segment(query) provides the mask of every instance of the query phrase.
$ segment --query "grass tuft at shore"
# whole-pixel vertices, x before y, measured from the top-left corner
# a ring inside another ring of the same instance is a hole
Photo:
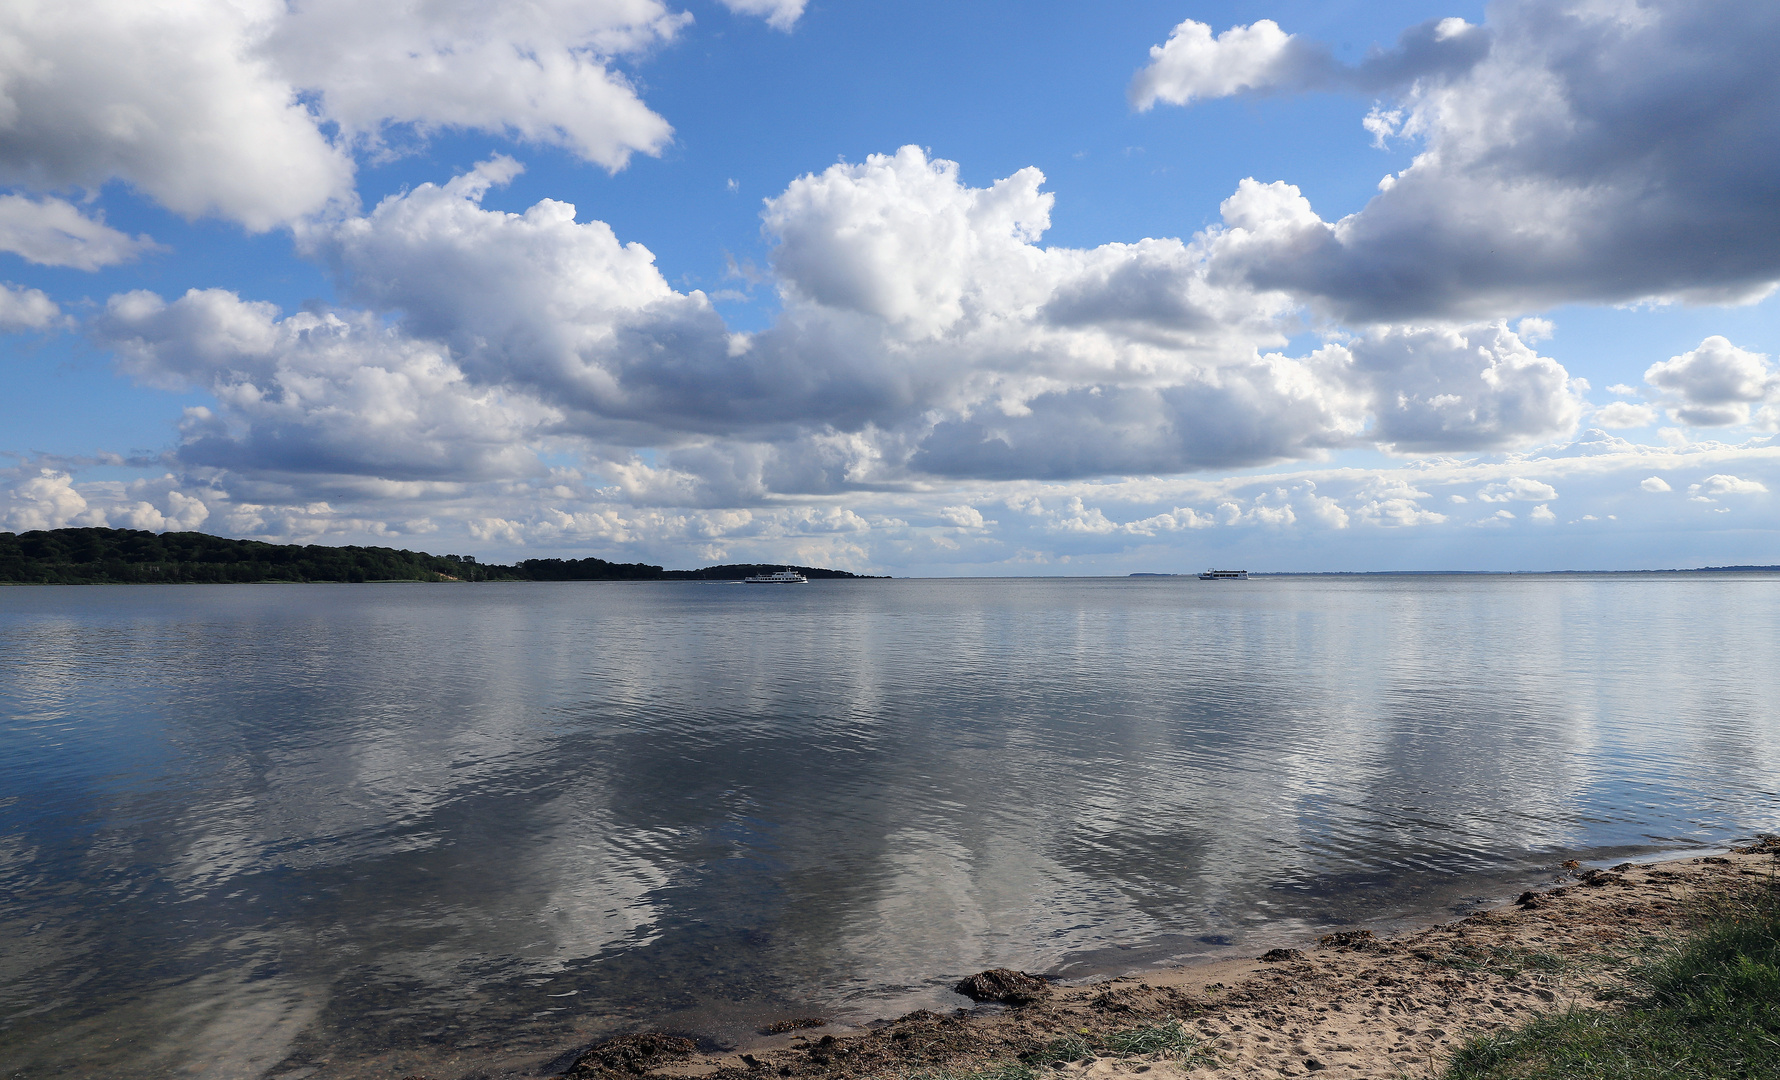
[[[1112,1053],[1122,1056],[1152,1055],[1175,1058],[1191,1056],[1199,1045],[1199,1039],[1185,1030],[1178,1018],[1162,1024],[1134,1028],[1110,1033],[1103,1037],[1103,1042]]]
[[[1001,1061],[971,1069],[931,1070],[907,1074],[907,1080],[1037,1080],[1038,1072],[1032,1065],[1017,1061]]]
[[[1447,1080],[1678,1080],[1780,1076],[1780,893],[1771,877],[1765,884],[1719,897],[1703,906],[1695,930],[1642,964],[1634,973],[1633,987],[1623,1009],[1577,1010],[1542,1017],[1510,1032],[1474,1038],[1458,1052],[1447,1072]]]
[[[1501,946],[1459,946],[1447,955],[1432,962],[1463,971],[1488,971],[1506,978],[1512,978],[1528,970],[1548,974],[1560,973],[1572,966],[1571,962],[1552,952],[1534,951]]]
[[[1027,1065],[1038,1066],[1073,1061],[1104,1055],[1121,1057],[1152,1056],[1194,1063],[1204,1056],[1199,1038],[1185,1029],[1177,1018],[1165,1022],[1099,1034],[1084,1032],[1055,1039],[1039,1049],[1022,1056]],[[1017,1080],[1017,1078],[998,1078],[998,1080]]]

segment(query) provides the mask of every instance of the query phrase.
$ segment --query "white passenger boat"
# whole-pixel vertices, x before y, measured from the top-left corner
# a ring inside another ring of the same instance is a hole
[[[782,584],[788,584],[807,583],[807,578],[799,572],[788,570],[783,570],[773,573],[750,576],[743,579],[743,583]]]
[[[1225,570],[1210,569],[1198,575],[1200,580],[1247,580],[1249,576],[1247,570]]]

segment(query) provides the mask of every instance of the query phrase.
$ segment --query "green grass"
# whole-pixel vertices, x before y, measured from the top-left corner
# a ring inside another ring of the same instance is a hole
[[[1488,971],[1506,978],[1512,978],[1527,970],[1553,974],[1566,970],[1571,964],[1558,954],[1500,946],[1482,947],[1465,945],[1432,962],[1439,965],[1467,971]]]
[[[998,1061],[972,1069],[946,1069],[922,1071],[908,1074],[908,1080],[1036,1080],[1038,1073],[1032,1065],[1016,1061]]]
[[[1040,1049],[1024,1056],[1032,1065],[1044,1065],[1059,1062],[1075,1061],[1098,1054],[1096,1045],[1085,1036],[1070,1035],[1053,1040]]]
[[[1635,969],[1626,1005],[1620,1009],[1569,1012],[1541,1017],[1511,1032],[1472,1039],[1460,1050],[1446,1074],[1448,1080],[1673,1080],[1780,1077],[1780,894],[1771,880],[1764,885],[1714,900],[1702,908],[1696,929]]]
[[[1025,1055],[1018,1061],[995,1061],[973,1067],[927,1070],[906,1074],[906,1080],[1037,1080],[1044,1066],[1096,1056],[1152,1056],[1192,1064],[1210,1060],[1200,1049],[1200,1040],[1186,1029],[1177,1018],[1162,1023],[1140,1026],[1102,1034],[1084,1032],[1062,1036]]]
[[[1114,1054],[1122,1056],[1156,1055],[1167,1057],[1190,1056],[1199,1046],[1199,1039],[1186,1031],[1177,1018],[1162,1024],[1141,1027],[1110,1033],[1103,1038],[1104,1045]]]
[[[1206,1057],[1200,1049],[1201,1040],[1186,1029],[1177,1018],[1162,1023],[1142,1026],[1101,1034],[1081,1033],[1061,1037],[1022,1057],[1029,1064],[1035,1066],[1078,1060],[1092,1056],[1152,1056],[1194,1062]]]

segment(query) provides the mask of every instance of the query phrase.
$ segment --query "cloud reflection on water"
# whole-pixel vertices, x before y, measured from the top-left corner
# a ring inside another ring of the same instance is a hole
[[[1780,645],[1771,578],[1262,578],[1242,585],[1123,580],[823,583],[774,593],[711,585],[157,588],[13,591],[0,615],[6,788],[23,796],[0,807],[12,925],[54,922],[54,936],[13,937],[0,958],[14,976],[0,1058],[31,1063],[55,1026],[112,1016],[186,1015],[225,972],[266,979],[277,1016],[306,1018],[291,1061],[378,1045],[471,1049],[519,1030],[543,1045],[670,1013],[705,1018],[808,1007],[875,1012],[939,1000],[945,981],[987,964],[1074,968],[1255,943],[1319,926],[1439,912],[1464,893],[1502,887],[1561,855],[1706,842],[1774,824]],[[81,1052],[115,1075],[163,1075],[170,1065],[102,1054],[96,1041]],[[33,1012],[49,987],[81,986]]]

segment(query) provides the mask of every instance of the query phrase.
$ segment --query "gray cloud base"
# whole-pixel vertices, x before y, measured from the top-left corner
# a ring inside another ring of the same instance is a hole
[[[776,326],[754,335],[731,334],[702,293],[672,290],[641,245],[622,243],[603,222],[576,222],[573,206],[546,199],[520,215],[483,209],[480,199],[519,168],[498,158],[444,185],[423,185],[357,216],[306,226],[300,239],[369,310],[288,317],[214,290],[166,302],[143,293],[115,298],[94,330],[138,379],[208,387],[222,408],[186,421],[181,461],[250,472],[356,474],[400,481],[527,474],[545,441],[571,439],[607,458],[622,446],[657,446],[681,477],[665,485],[636,481],[652,498],[706,504],[921,482],[923,477],[1055,479],[1257,465],[1379,442],[1417,451],[1495,448],[1565,434],[1580,415],[1563,370],[1497,323],[1447,329],[1381,328],[1298,359],[1256,347],[1281,341],[1295,315],[1289,299],[1214,282],[1229,234],[1079,250],[1039,247],[1052,201],[1035,169],[975,190],[959,182],[956,165],[909,148],[795,180],[765,211],[787,310]]]
[[[1280,289],[1319,302],[1340,319],[1362,321],[1493,317],[1570,302],[1617,302],[1655,297],[1725,302],[1765,295],[1780,275],[1780,123],[1780,71],[1768,60],[1780,46],[1780,9],[1729,2],[1557,3],[1505,0],[1491,6],[1486,26],[1460,34],[1466,42],[1487,41],[1487,51],[1462,63],[1419,68],[1413,43],[1401,47],[1400,109],[1373,116],[1378,135],[1421,139],[1423,152],[1360,212],[1332,224],[1310,217],[1282,223],[1222,258],[1218,271],[1262,289]],[[1340,87],[1301,64],[1271,81],[1228,88],[1231,93]],[[1439,35],[1438,25],[1415,31],[1423,42]],[[1361,89],[1364,65],[1346,78]]]

